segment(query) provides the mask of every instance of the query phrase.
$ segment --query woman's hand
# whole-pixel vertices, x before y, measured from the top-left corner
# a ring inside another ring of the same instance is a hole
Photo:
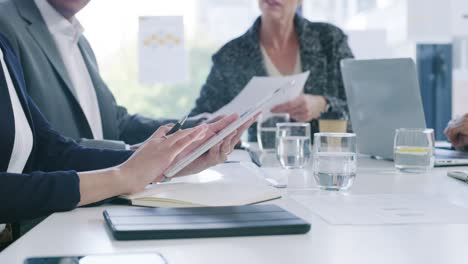
[[[228,155],[233,151],[235,146],[239,142],[243,132],[247,129],[254,123],[258,116],[256,115],[245,123],[235,131],[225,138],[224,140],[217,144],[208,151],[178,173],[176,176],[180,176],[197,173],[215,165],[222,163],[226,160]],[[204,137],[200,140],[194,143],[183,151],[179,156],[184,157],[195,149],[229,125],[239,119],[237,113],[223,118],[213,123],[207,125],[208,127]],[[163,178],[158,178],[159,181]]]
[[[179,156],[185,155],[233,122],[239,118],[237,115],[231,115],[209,125],[203,124],[197,127],[189,129],[181,130],[169,136],[165,136],[172,126],[168,125],[159,128],[149,139],[145,141],[131,157],[119,166],[96,171],[82,172],[77,173],[80,179],[80,201],[78,206],[89,204],[114,196],[122,194],[139,192],[144,189],[147,185],[155,180],[161,180],[165,171],[175,160]],[[230,153],[242,134],[255,120],[257,115],[238,129],[183,170],[179,175],[195,173],[222,162],[226,159],[228,153]]]
[[[162,126],[125,162],[118,167],[123,178],[122,181],[126,182],[127,188],[124,192],[132,193],[140,191],[148,184],[163,175],[163,172],[172,164],[176,157],[195,142],[204,138],[207,131],[207,125],[203,125],[189,129],[181,130],[171,135],[166,137],[166,133],[170,130],[170,126]]]
[[[320,114],[326,110],[327,100],[322,96],[318,96],[306,94],[302,94],[293,100],[276,106],[271,109],[271,112],[276,113],[288,113],[292,119],[301,122],[308,122],[312,120],[320,118]]]

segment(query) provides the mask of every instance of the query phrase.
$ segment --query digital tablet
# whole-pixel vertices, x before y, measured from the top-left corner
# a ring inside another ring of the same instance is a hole
[[[273,93],[266,97],[257,104],[241,114],[239,119],[228,126],[222,130],[216,135],[211,138],[204,143],[198,148],[191,153],[174,164],[167,169],[164,175],[167,180],[175,175],[192,162],[225,138],[257,114],[263,111],[270,101],[282,96],[288,92],[288,88],[296,84],[296,80],[291,80],[274,91]]]

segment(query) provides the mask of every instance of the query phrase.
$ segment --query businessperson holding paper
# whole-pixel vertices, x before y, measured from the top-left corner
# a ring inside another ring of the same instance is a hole
[[[246,33],[223,46],[213,57],[213,65],[211,71],[191,112],[192,115],[208,112],[212,113],[231,101],[243,88],[253,76],[278,76],[295,74],[306,71],[310,71],[310,75],[305,85],[303,94],[291,101],[273,108],[273,112],[288,112],[293,120],[303,122],[311,122],[312,128],[314,132],[318,131],[318,124],[316,120],[322,112],[329,111],[340,112],[346,117],[348,112],[339,64],[342,59],[354,57],[347,43],[347,36],[337,27],[324,23],[313,23],[295,13],[302,0],[257,0],[262,14]],[[255,140],[256,134],[250,129],[249,140]]]
[[[76,207],[93,203],[118,195],[140,191],[149,183],[162,180],[166,169],[179,157],[210,138],[240,117],[232,115],[211,124],[204,124],[197,127],[178,131],[171,135],[166,135],[170,129],[170,125],[160,127],[136,152],[85,148],[64,137],[54,130],[28,95],[21,66],[6,38],[0,32],[0,127],[2,127],[0,139],[0,247],[12,239],[12,230],[10,224],[7,229],[6,224],[48,215],[53,212],[70,210]],[[243,131],[255,121],[251,119],[177,174],[184,175],[198,172],[218,163],[225,161],[226,157],[233,149]]]
[[[175,121],[162,119],[158,120],[144,117],[140,115],[130,115],[125,108],[117,104],[112,94],[101,77],[93,51],[87,40],[82,34],[84,29],[74,15],[88,4],[89,0],[7,0],[0,2],[0,32],[4,33],[12,45],[14,50],[18,55],[23,68],[28,92],[53,127],[59,132],[78,141],[82,146],[118,149],[123,149],[130,144],[138,144],[147,139],[160,125]],[[192,120],[186,123],[189,127],[196,124],[198,120]]]

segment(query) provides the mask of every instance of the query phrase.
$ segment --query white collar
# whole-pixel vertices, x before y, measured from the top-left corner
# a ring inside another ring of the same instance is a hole
[[[84,31],[84,29],[77,19],[74,17],[69,21],[64,17],[52,6],[50,4],[47,0],[34,0],[36,5],[38,8],[50,32],[54,34],[61,34],[68,37],[72,38],[76,43]]]

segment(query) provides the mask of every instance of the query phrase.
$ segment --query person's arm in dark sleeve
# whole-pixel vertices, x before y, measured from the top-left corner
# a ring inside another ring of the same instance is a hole
[[[346,100],[346,96],[344,86],[342,78],[340,64],[341,60],[348,58],[354,58],[353,54],[348,44],[348,40],[346,35],[340,30],[336,28],[333,30],[333,34],[330,34],[330,39],[326,42],[331,43],[330,46],[331,50],[328,51],[329,56],[329,60],[327,72],[328,85],[327,90],[339,92],[337,96],[329,96],[325,94],[325,97],[330,107],[330,110],[336,112],[341,112],[344,116],[348,117],[348,109]]]
[[[65,211],[74,209],[80,201],[79,178],[75,171],[47,172],[38,172],[40,171],[27,174],[16,174],[1,172],[0,175],[0,223],[12,223],[27,219],[31,219],[47,215],[54,212]]]

